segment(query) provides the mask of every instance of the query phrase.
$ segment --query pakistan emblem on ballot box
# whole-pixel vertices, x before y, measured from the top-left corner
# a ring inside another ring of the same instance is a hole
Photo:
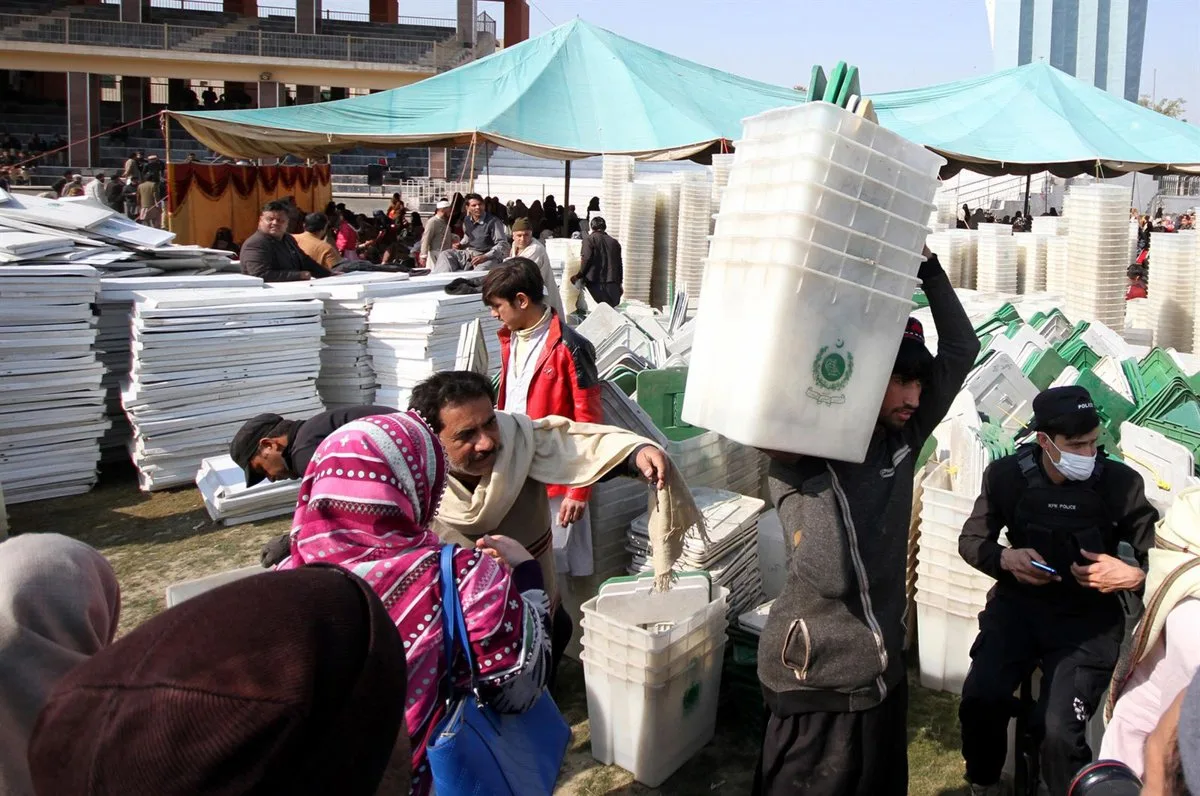
[[[812,366],[812,373],[815,384],[806,391],[807,396],[819,403],[827,405],[841,404],[845,402],[845,397],[842,391],[853,375],[853,355],[844,348],[845,342],[839,339],[833,346],[823,346],[817,354]]]

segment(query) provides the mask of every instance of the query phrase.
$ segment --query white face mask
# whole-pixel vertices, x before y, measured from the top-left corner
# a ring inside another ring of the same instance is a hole
[[[1046,439],[1050,444],[1060,455],[1060,460],[1056,463],[1052,461],[1055,467],[1066,479],[1074,481],[1085,481],[1090,478],[1094,470],[1096,459],[1096,455],[1086,456],[1062,451],[1047,435]]]

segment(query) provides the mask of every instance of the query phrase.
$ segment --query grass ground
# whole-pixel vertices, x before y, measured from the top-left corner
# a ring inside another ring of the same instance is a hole
[[[119,633],[123,634],[163,609],[165,588],[172,583],[256,563],[262,543],[288,529],[289,517],[226,528],[210,520],[194,487],[150,494],[139,492],[131,470],[107,471],[98,488],[87,495],[9,507],[12,532],[58,532],[78,538],[99,549],[111,562],[122,586],[122,612]],[[563,668],[555,696],[573,729],[573,740],[556,792],[562,796],[615,796],[622,794],[741,796],[750,792],[759,742],[756,732],[743,729],[738,722],[720,721],[713,741],[657,789],[636,784],[627,772],[615,766],[602,766],[592,759],[582,667],[568,660]],[[915,796],[951,796],[963,793],[956,697],[922,689],[912,683],[909,725],[910,795]]]

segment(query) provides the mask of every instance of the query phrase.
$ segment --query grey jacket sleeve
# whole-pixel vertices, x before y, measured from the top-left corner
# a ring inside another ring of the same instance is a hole
[[[917,438],[917,448],[924,442],[943,418],[960,390],[978,355],[980,346],[970,321],[956,295],[948,277],[934,254],[921,267],[922,285],[928,300],[938,335],[938,353],[934,362],[932,384],[923,385],[919,406],[912,419],[911,426]]]
[[[510,248],[510,244],[508,240],[504,225],[498,218],[493,218],[489,223],[488,234],[489,241],[493,241],[493,246],[486,254],[487,258],[494,262],[500,262],[507,258]]]

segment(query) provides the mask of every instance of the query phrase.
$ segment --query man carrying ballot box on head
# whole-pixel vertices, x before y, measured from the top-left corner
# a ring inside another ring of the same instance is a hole
[[[903,651],[907,544],[916,456],[959,392],[980,348],[974,330],[936,256],[927,249],[918,273],[939,335],[936,358],[926,349],[921,323],[909,319],[864,461],[859,464],[770,451],[769,487],[790,550],[787,580],[773,606],[758,647],[758,672],[769,714],[754,792],[766,796],[889,796],[907,793],[907,685]]]
[[[984,471],[982,491],[961,533],[959,551],[967,563],[998,581],[979,617],[979,634],[971,649],[972,664],[964,684],[960,713],[964,759],[972,796],[999,796],[1014,690],[1039,666],[1042,672],[1041,701],[1045,708],[1040,772],[1052,794],[1065,794],[1078,770],[1093,760],[1085,729],[1111,679],[1125,631],[1125,617],[1118,592],[1140,590],[1158,515],[1145,497],[1142,476],[1123,463],[1109,459],[1097,445],[1101,422],[1090,394],[1080,386],[1046,389],[1033,402],[1036,441],[1021,446],[1014,454],[995,461]],[[1120,541],[1130,543],[1139,566],[1128,564],[1116,556]],[[1007,530],[1008,547],[998,542],[1001,529]]]

